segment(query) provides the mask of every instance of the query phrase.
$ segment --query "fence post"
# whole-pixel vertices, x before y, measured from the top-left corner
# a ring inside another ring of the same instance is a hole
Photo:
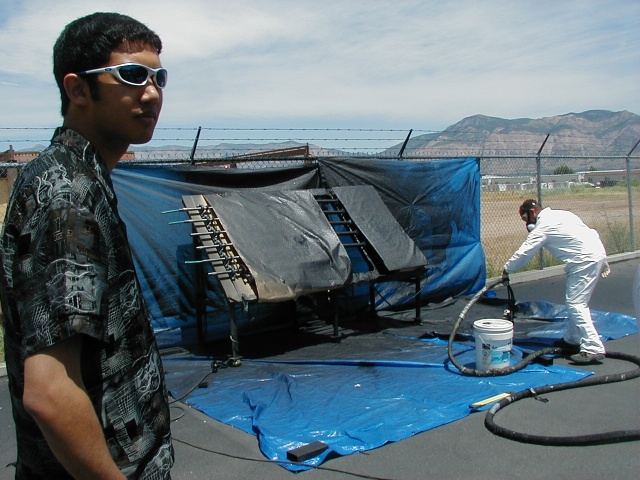
[[[537,200],[539,205],[543,205],[542,200],[542,188],[541,181],[542,177],[541,168],[541,153],[550,135],[551,134],[547,134],[544,140],[537,153],[536,158],[537,185]],[[542,249],[538,254],[539,269],[543,270],[545,266],[544,258]]]
[[[405,150],[412,133],[413,128],[412,130],[411,128],[399,152],[398,159],[398,160],[402,160],[403,154]]]
[[[192,148],[190,155],[190,164],[193,165],[195,164],[195,155],[202,127],[200,126],[199,125],[196,135]]]
[[[640,143],[639,139],[629,152],[626,157],[627,186],[628,194],[629,216],[630,237],[631,245],[631,252],[636,250],[635,234],[634,219],[633,211],[632,190],[632,179],[630,163],[630,157],[633,152]]]

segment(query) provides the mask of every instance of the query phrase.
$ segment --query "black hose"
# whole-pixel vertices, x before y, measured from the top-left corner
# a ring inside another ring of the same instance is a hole
[[[640,440],[640,430],[622,430],[578,436],[554,436],[532,435],[507,429],[496,424],[493,417],[502,408],[524,398],[535,397],[546,393],[582,387],[623,381],[640,377],[640,358],[636,356],[619,352],[609,352],[604,355],[609,358],[627,361],[635,364],[639,367],[631,371],[617,374],[586,377],[580,380],[524,390],[510,395],[497,403],[490,408],[485,418],[485,427],[498,436],[525,443],[552,446],[583,446],[615,443]]]
[[[555,347],[545,348],[531,353],[526,356],[519,362],[512,366],[496,369],[480,370],[466,367],[458,362],[453,353],[453,343],[458,331],[468,312],[471,308],[480,298],[485,292],[502,283],[508,283],[507,279],[500,278],[485,285],[480,291],[476,293],[463,309],[460,314],[454,326],[449,338],[448,345],[448,355],[450,360],[463,375],[468,376],[486,377],[493,376],[501,376],[511,374],[524,368],[538,357],[545,355],[567,353],[561,348]],[[513,305],[509,305],[509,315],[513,316]],[[510,298],[512,298],[512,291],[509,292]]]
[[[521,399],[534,397],[551,392],[629,380],[640,376],[640,357],[619,352],[607,352],[604,357],[627,361],[636,364],[638,368],[624,373],[586,377],[581,380],[528,389],[514,393],[503,399],[490,408],[485,419],[485,427],[496,435],[525,443],[553,446],[581,446],[614,443],[640,440],[640,430],[623,430],[578,436],[552,436],[532,435],[507,429],[496,424],[494,420],[495,415],[500,409]],[[474,296],[461,312],[449,338],[448,345],[448,353],[450,361],[456,366],[463,375],[481,377],[507,375],[515,372],[523,368],[538,357],[547,354],[556,354],[569,353],[562,348],[545,348],[527,355],[519,362],[512,366],[499,369],[479,370],[465,367],[458,362],[453,354],[452,345],[457,332],[470,309],[485,292],[502,283],[506,283],[509,291],[509,314],[512,321],[514,306],[511,302],[513,295],[508,283],[508,279],[500,278],[488,284]]]

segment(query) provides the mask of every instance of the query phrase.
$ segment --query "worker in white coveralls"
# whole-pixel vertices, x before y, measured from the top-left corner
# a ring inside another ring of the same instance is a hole
[[[504,266],[502,278],[507,279],[508,275],[524,267],[543,246],[550,254],[565,263],[566,283],[566,306],[568,314],[567,328],[562,339],[553,344],[575,353],[569,357],[573,362],[583,364],[599,363],[605,356],[605,348],[593,323],[588,304],[600,276],[606,277],[610,271],[606,258],[605,249],[596,230],[589,228],[578,216],[571,212],[542,207],[537,201],[528,199],[520,206],[519,212],[529,231],[527,238]]]

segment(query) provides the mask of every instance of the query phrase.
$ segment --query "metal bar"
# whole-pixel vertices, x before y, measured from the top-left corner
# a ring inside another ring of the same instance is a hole
[[[398,159],[401,160],[404,152],[405,150],[412,133],[413,129],[410,129],[410,130],[399,152]]]
[[[421,293],[420,276],[415,276],[415,299],[416,315],[414,321],[416,325],[422,325],[421,316]]]
[[[335,297],[334,292],[329,292],[330,304],[332,309],[333,317],[333,333],[332,338],[336,339],[340,339],[339,328],[339,317],[337,301]]]
[[[210,246],[204,245],[203,244],[202,249],[214,249],[217,251],[219,251],[225,247],[233,247],[233,243],[229,242],[230,243],[226,243],[219,240],[221,239],[217,238],[211,240],[211,241],[213,245],[208,245]]]
[[[200,222],[205,223],[210,223],[213,221],[217,220],[217,218],[205,218],[203,217],[199,219],[187,219],[178,221],[174,221],[167,223],[170,225],[180,224],[185,223],[196,223]]]
[[[202,127],[200,126],[199,125],[192,149],[190,155],[190,162],[192,166],[195,162],[195,154],[197,146],[201,131]]]
[[[196,329],[198,344],[203,345],[206,340],[206,291],[205,284],[204,269],[202,264],[196,264],[194,275],[195,285]],[[194,249],[194,255],[198,257],[198,251]],[[194,247],[196,246],[195,237],[192,242]]]
[[[346,220],[344,221],[330,221],[328,222],[332,225],[349,225],[355,223],[351,220]]]
[[[229,360],[230,366],[239,366],[241,358],[240,356],[239,345],[237,322],[236,315],[236,304],[230,302],[230,307],[229,311],[230,315],[230,338],[232,351],[232,355]]]
[[[537,189],[538,197],[537,199],[539,204],[542,204],[542,198],[541,177],[542,179],[541,170],[541,153],[548,140],[550,134],[547,134],[545,138],[536,155],[536,162],[538,182],[537,183]]]
[[[201,236],[199,237],[207,236],[211,237],[213,233],[217,234],[217,235],[225,233],[224,234],[228,233],[224,230],[218,230],[214,232],[196,232],[189,234],[192,236]]]
[[[161,214],[175,213],[182,212],[202,211],[203,210],[211,208],[207,206],[199,206],[197,207],[181,208],[172,210],[162,211]]]
[[[196,249],[201,250],[212,249],[216,249],[220,247],[225,247],[235,245],[232,243],[219,243],[211,246],[203,245],[197,246]],[[228,257],[231,258],[237,258],[239,259],[241,257]]]
[[[227,256],[223,258],[213,259],[211,259],[211,258],[199,260],[187,260],[183,263],[188,264],[195,264],[214,263],[218,262],[223,263],[228,262],[234,260],[238,260],[241,258],[238,256]]]
[[[536,158],[537,184],[537,200],[540,205],[542,205],[542,185],[541,162],[541,153],[550,135],[551,134],[547,134],[544,140],[537,153]],[[538,254],[539,268],[541,270],[543,270],[545,265],[544,258],[542,249]]]
[[[206,274],[211,275],[217,276],[222,275],[228,275],[231,277],[235,275],[235,270],[226,270],[222,272],[209,272]]]
[[[637,148],[640,143],[640,139],[629,152],[626,157],[627,183],[629,214],[630,239],[631,243],[631,250],[636,251],[635,227],[634,226],[633,204],[632,195],[632,182],[630,162],[630,158],[633,151]]]

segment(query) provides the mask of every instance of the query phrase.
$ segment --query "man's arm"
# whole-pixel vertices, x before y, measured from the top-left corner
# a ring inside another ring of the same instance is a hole
[[[503,273],[513,273],[526,266],[536,253],[541,249],[545,242],[547,237],[542,228],[538,227],[527,235],[527,237],[518,249],[505,264],[503,268]]]
[[[109,452],[101,426],[82,381],[80,364],[82,345],[82,335],[76,335],[71,338],[26,358],[24,370],[24,388],[23,401],[25,408],[37,423],[55,456],[75,479],[116,479],[120,480],[125,478],[114,462]]]

